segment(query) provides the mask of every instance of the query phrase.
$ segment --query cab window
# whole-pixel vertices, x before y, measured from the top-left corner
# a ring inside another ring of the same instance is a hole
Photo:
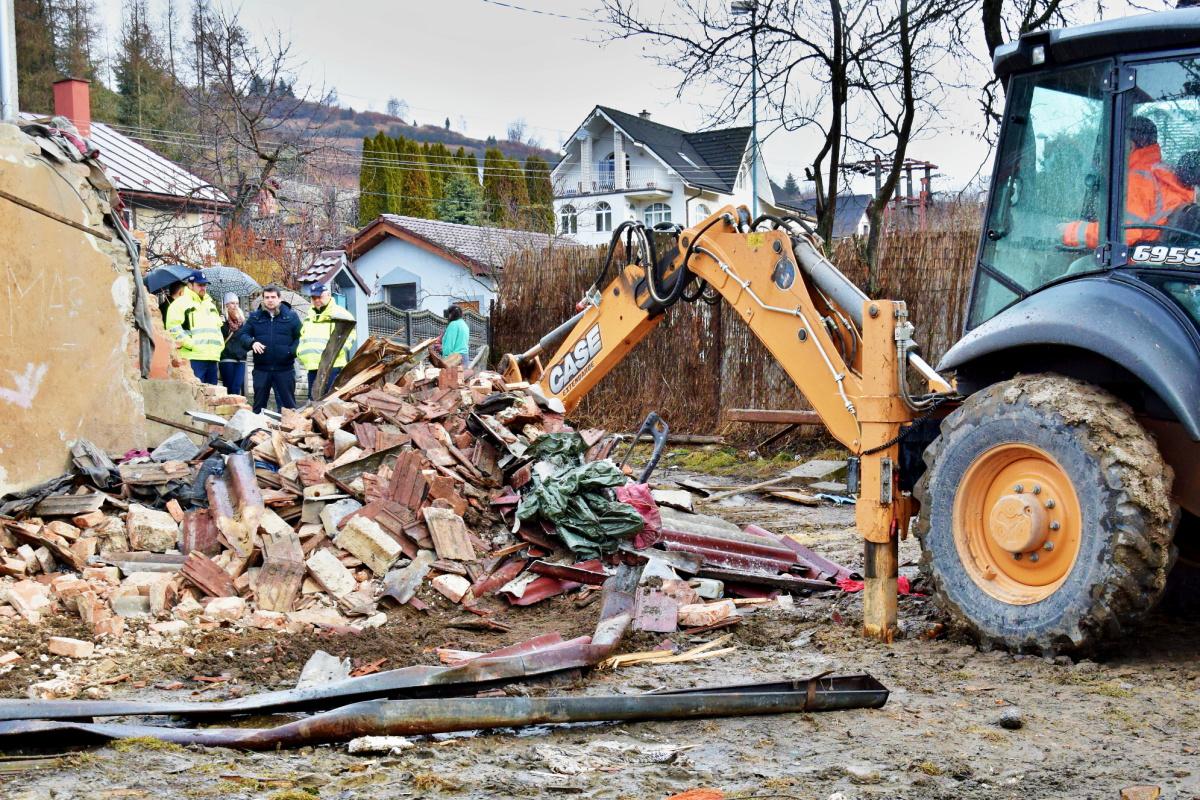
[[[991,317],[1022,296],[1064,275],[1096,269],[1092,249],[1106,227],[1110,107],[1104,84],[1112,62],[1099,63],[1014,77],[1009,87],[1009,100],[995,172],[992,199],[969,318],[972,327]],[[1077,243],[1066,237],[1068,230],[1081,234]]]
[[[1192,58],[1138,65],[1136,69],[1136,87],[1129,91],[1122,128],[1124,133],[1123,172],[1125,203],[1121,227],[1123,238],[1129,249],[1128,261],[1141,266],[1200,266],[1200,208],[1196,203],[1196,190],[1200,182],[1200,60]]]

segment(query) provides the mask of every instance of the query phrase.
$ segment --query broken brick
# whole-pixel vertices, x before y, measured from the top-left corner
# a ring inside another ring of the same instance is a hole
[[[75,658],[87,658],[94,654],[95,643],[66,637],[50,637],[48,641],[48,649],[51,654],[60,655]]]

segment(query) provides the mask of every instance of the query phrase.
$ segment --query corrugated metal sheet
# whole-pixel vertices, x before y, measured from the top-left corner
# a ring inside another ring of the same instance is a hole
[[[177,201],[185,199],[208,203],[231,204],[230,198],[218,188],[106,124],[92,121],[89,141],[100,153],[99,160],[114,185],[120,192],[136,192],[162,196],[168,200]],[[45,120],[46,116],[22,112],[21,118],[28,121]]]

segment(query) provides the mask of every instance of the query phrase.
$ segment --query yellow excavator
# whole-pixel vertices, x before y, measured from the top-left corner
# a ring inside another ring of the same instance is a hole
[[[525,353],[503,357],[508,379],[536,382],[547,397],[560,399],[568,412],[682,301],[728,302],[780,364],[848,453],[858,529],[864,540],[864,633],[889,641],[897,629],[897,543],[914,522],[938,604],[985,644],[1043,653],[1085,650],[1135,624],[1161,597],[1179,545],[1187,558],[1200,505],[1200,213],[1194,189],[1200,179],[1200,9],[1180,9],[1069,29],[1031,33],[997,51],[994,66],[1008,96],[963,337],[933,368],[920,358],[904,302],[868,298],[822,254],[821,242],[804,220],[765,215],[753,220],[745,207],[728,206],[686,230],[627,221],[615,229],[607,260],[573,316]]]

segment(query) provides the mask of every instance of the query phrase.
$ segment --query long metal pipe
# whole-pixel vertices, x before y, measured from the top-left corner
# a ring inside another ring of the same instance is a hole
[[[15,121],[18,117],[19,111],[16,34],[15,25],[14,0],[0,0],[0,119],[7,121]]]
[[[666,719],[686,719],[883,707],[889,692],[868,675],[777,682],[765,685],[692,690],[669,694],[591,696],[451,698],[365,701],[268,729],[222,728],[186,729],[146,725],[94,724],[69,721],[28,720],[0,722],[0,738],[51,735],[56,743],[83,738],[111,739],[146,736],[168,742],[262,750],[345,741],[365,735],[415,735],[545,724]]]

